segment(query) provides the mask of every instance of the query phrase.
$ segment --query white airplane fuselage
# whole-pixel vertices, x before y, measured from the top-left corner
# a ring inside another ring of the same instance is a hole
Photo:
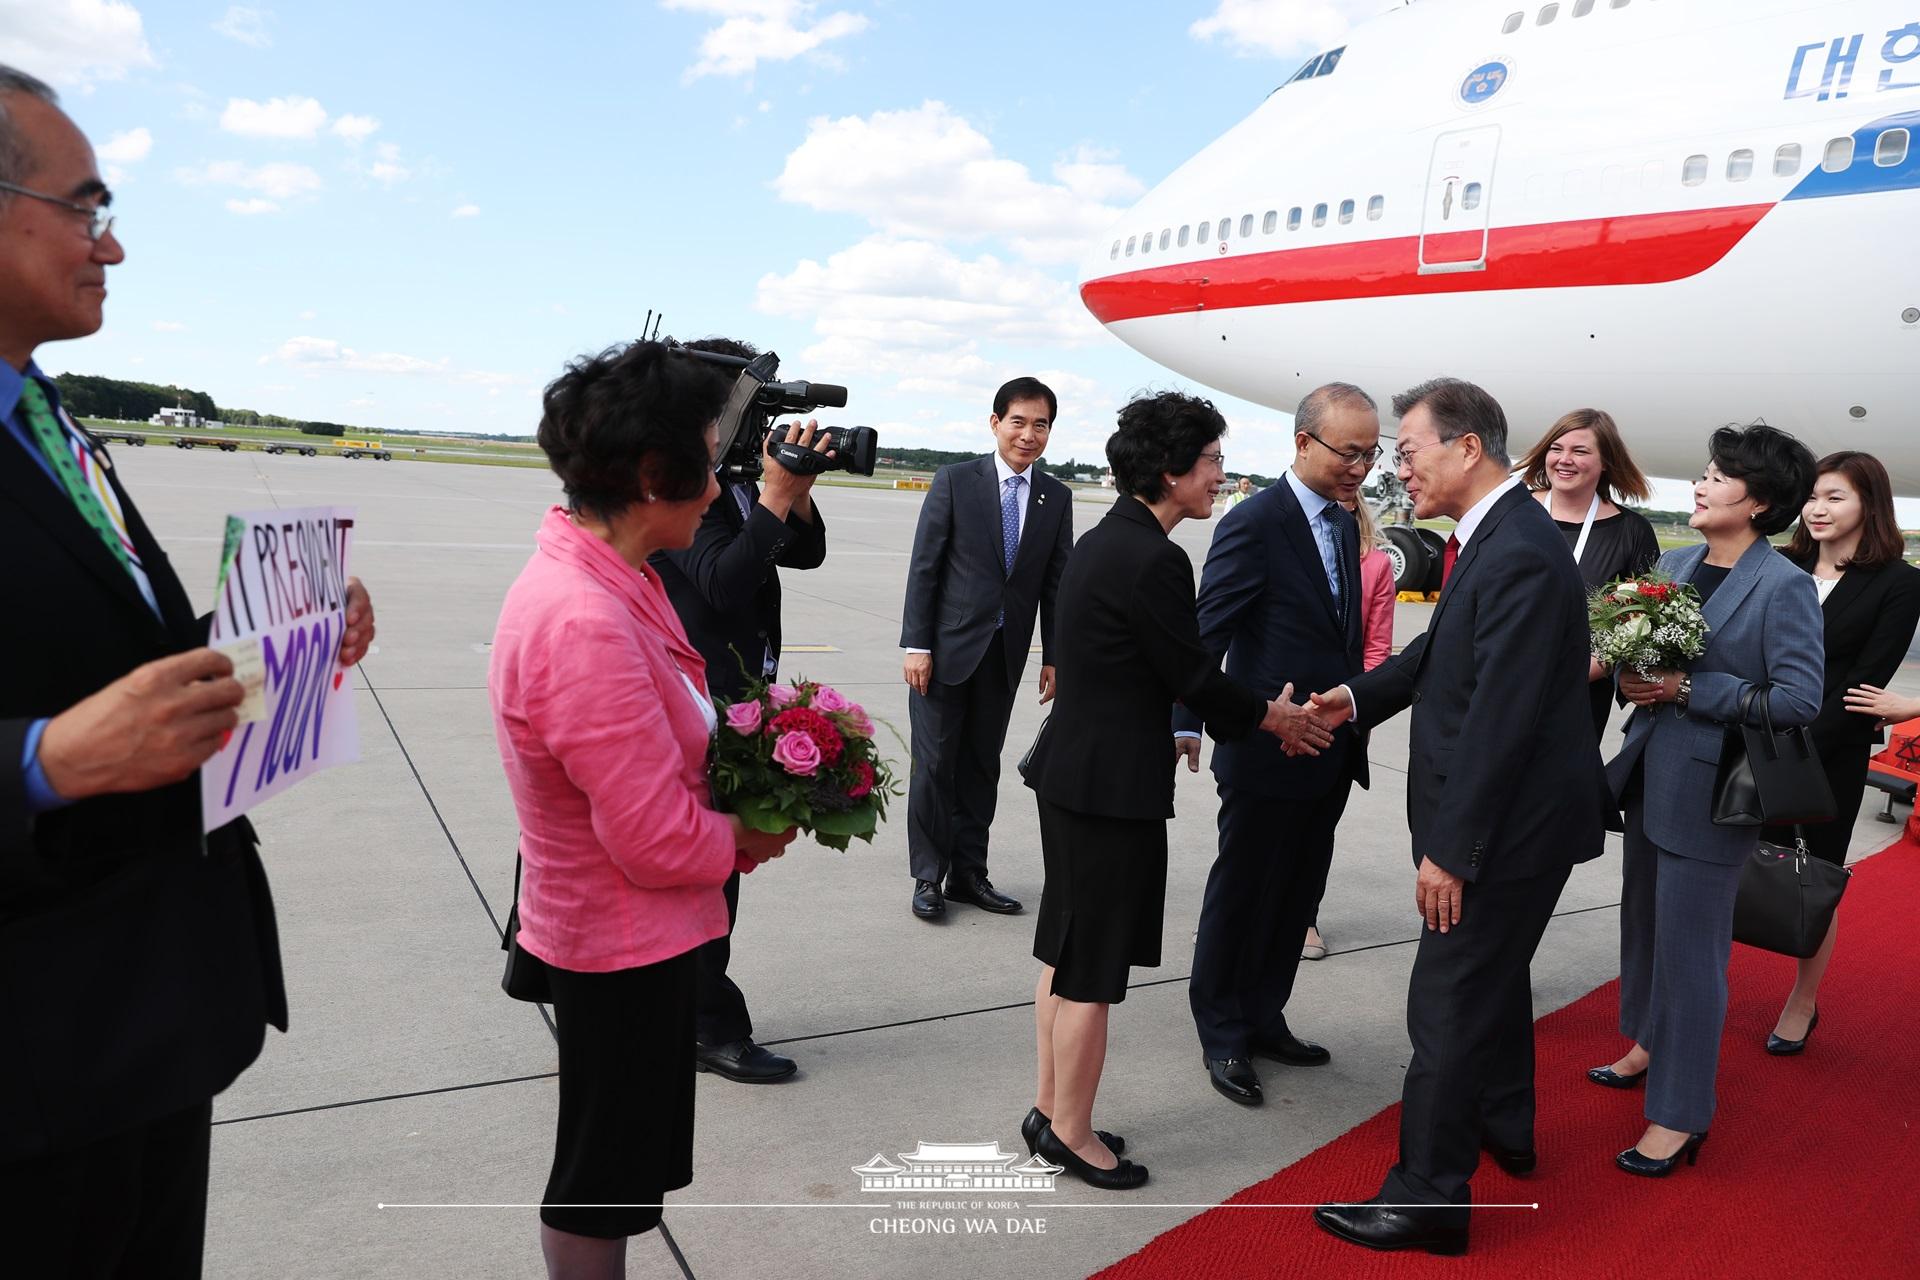
[[[1673,477],[1697,474],[1713,427],[1761,418],[1799,434],[1817,452],[1859,447],[1881,457],[1902,494],[1920,494],[1920,41],[1920,0],[1829,3],[1753,0],[1563,0],[1543,26],[1541,0],[1422,0],[1356,28],[1331,71],[1294,79],[1140,200],[1084,264],[1082,300],[1115,335],[1161,365],[1226,393],[1291,412],[1306,392],[1332,379],[1357,383],[1380,400],[1438,373],[1476,380],[1503,402],[1516,456],[1566,410],[1591,405],[1612,413],[1644,471]]]

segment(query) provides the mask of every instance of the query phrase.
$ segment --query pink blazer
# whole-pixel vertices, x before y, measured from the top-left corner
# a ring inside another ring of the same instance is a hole
[[[1391,656],[1393,640],[1393,617],[1396,598],[1392,568],[1388,556],[1376,546],[1363,551],[1360,562],[1363,616],[1363,670],[1371,671]]]
[[[736,854],[730,824],[711,807],[706,781],[709,731],[682,674],[705,695],[704,668],[654,574],[637,571],[603,540],[575,526],[561,507],[554,507],[538,532],[536,551],[506,596],[495,637],[488,676],[496,736],[520,823],[524,872],[519,901],[520,942],[532,955],[564,969],[603,973],[667,960],[727,931],[722,886],[732,871],[753,865]]]

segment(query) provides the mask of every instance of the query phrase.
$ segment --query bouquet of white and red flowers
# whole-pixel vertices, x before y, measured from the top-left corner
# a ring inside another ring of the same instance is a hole
[[[1676,670],[1703,652],[1708,630],[1697,591],[1689,584],[1679,583],[1664,574],[1650,573],[1617,581],[1595,590],[1588,600],[1592,656],[1610,668],[1629,667],[1643,676],[1654,670]]]
[[[710,781],[715,807],[736,814],[751,829],[775,833],[797,827],[827,846],[845,851],[853,837],[871,842],[889,799],[898,789],[891,766],[878,754],[874,741],[875,725],[864,709],[829,686],[807,681],[773,685],[753,680],[740,700],[718,705],[721,718],[711,757]]]

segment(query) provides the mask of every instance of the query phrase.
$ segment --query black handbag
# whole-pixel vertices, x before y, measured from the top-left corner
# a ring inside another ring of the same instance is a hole
[[[1832,820],[1837,813],[1834,798],[1808,729],[1800,725],[1776,731],[1770,717],[1770,686],[1755,686],[1742,698],[1737,721],[1726,728],[1713,793],[1712,821],[1717,825],[1744,826],[1805,824]],[[1746,720],[1755,695],[1768,694],[1762,701],[1762,725],[1754,728]]]
[[[1847,868],[1810,856],[1797,831],[1794,848],[1762,842],[1744,866],[1736,900],[1733,930],[1734,940],[1760,949],[1804,959],[1816,954],[1827,935],[1835,912],[1852,873]]]
[[[517,853],[514,900],[503,931],[501,948],[508,953],[501,984],[504,992],[513,999],[539,1003],[550,1003],[552,998],[548,967],[545,962],[525,950],[518,942],[519,924],[517,911],[521,874],[521,859]]]

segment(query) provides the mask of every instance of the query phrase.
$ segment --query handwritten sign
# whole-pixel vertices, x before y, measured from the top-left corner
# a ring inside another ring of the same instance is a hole
[[[211,637],[213,647],[232,653],[249,693],[243,722],[201,770],[204,830],[211,831],[323,769],[358,759],[358,732],[352,691],[337,660],[345,619],[347,568],[354,514],[351,508],[307,508],[235,514],[227,520]]]

